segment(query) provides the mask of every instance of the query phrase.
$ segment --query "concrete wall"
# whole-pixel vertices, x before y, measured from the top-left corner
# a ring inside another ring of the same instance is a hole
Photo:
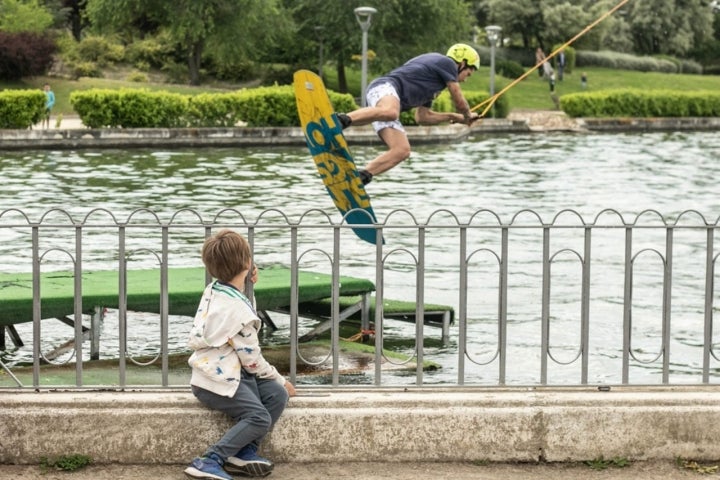
[[[171,148],[220,147],[267,146],[305,146],[305,140],[301,129],[296,127],[278,127],[256,128],[243,127],[227,128],[202,128],[88,129],[76,118],[67,118],[60,129],[32,130],[0,130],[0,150],[51,149],[154,147]],[[469,128],[463,125],[417,126],[405,127],[412,145],[444,143],[464,140],[473,135],[481,135],[557,131],[586,132],[590,131],[621,132],[705,130],[720,130],[720,117],[658,118],[586,118],[572,119],[557,110],[540,114],[543,120],[536,126],[530,120],[486,118]],[[344,134],[351,145],[381,145],[380,141],[371,126],[351,128]],[[561,117],[563,121],[557,122],[546,120]]]
[[[285,127],[250,128],[246,127],[230,128],[181,128],[111,129],[89,129],[76,127],[70,128],[39,130],[0,130],[0,150],[49,149],[156,147],[169,148],[267,146],[306,146],[305,139],[301,128]],[[426,127],[408,127],[408,136],[413,144],[450,142],[465,139],[471,132],[470,128],[460,125],[445,125]],[[527,132],[529,127],[523,122],[500,119],[491,119],[478,126],[478,131],[491,132]],[[353,145],[382,144],[371,126],[352,128],[345,135]]]
[[[688,458],[712,460],[720,457],[720,387],[677,389],[614,389],[608,393],[590,389],[536,390],[518,389],[346,390],[300,390],[264,444],[264,452],[278,462],[331,461],[531,461],[581,461],[600,457],[611,458],[622,457],[635,460]],[[24,392],[0,391],[0,463],[35,464],[40,458],[83,453],[98,463],[184,463],[222,435],[231,423],[222,415],[203,408],[188,391],[121,392]]]

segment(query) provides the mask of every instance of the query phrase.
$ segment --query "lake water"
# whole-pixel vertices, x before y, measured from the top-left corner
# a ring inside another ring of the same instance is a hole
[[[379,221],[414,218],[421,223],[445,209],[464,222],[481,209],[489,209],[507,224],[517,213],[529,208],[547,222],[564,209],[573,209],[590,223],[601,210],[613,209],[629,219],[649,208],[671,220],[685,210],[696,210],[712,223],[717,221],[720,209],[717,181],[720,176],[720,137],[714,132],[627,134],[572,134],[562,133],[479,136],[452,145],[418,146],[408,161],[374,180],[368,188]],[[284,147],[161,151],[154,150],[42,151],[0,153],[0,211],[18,207],[34,221],[51,208],[60,208],[81,219],[93,208],[104,208],[121,217],[139,208],[149,208],[165,219],[183,208],[192,208],[208,219],[224,208],[236,208],[251,217],[269,209],[277,209],[294,219],[315,208],[337,217],[305,149]],[[532,384],[538,381],[539,292],[531,286],[542,272],[528,269],[527,278],[515,282],[509,302],[507,384]],[[704,279],[704,272],[678,269],[675,286],[694,300],[690,306],[674,300],[682,328],[673,331],[673,353],[682,353],[684,359],[672,365],[672,381],[698,383],[702,349],[702,310],[697,305],[696,281]],[[590,367],[590,382],[618,383],[620,376],[617,316],[621,316],[622,293],[594,289],[594,295],[609,300],[591,311],[593,352]],[[468,355],[477,362],[466,366],[466,383],[497,384],[497,367],[479,365],[492,357],[497,335],[492,302],[483,302],[471,297],[468,307]],[[446,236],[429,234],[425,302],[458,306],[458,249]],[[456,383],[458,366],[457,326],[452,331],[450,344],[441,344],[438,333],[428,326],[425,358],[441,364],[444,368],[425,377],[425,383]],[[414,274],[403,259],[386,264],[386,298],[414,298]],[[346,248],[343,274],[374,280],[373,248],[356,240],[356,246]],[[634,328],[647,328],[647,334],[638,335],[637,351],[652,357],[660,331],[656,322],[643,323],[641,307],[634,319]],[[571,359],[578,327],[570,320],[553,331],[560,359]],[[398,344],[397,349],[413,349],[401,340],[414,337],[415,325],[389,321],[385,333],[388,344]],[[659,383],[657,365],[633,365],[632,379],[636,383]],[[154,353],[158,345],[141,330],[131,328],[136,334],[130,349],[133,354]],[[255,252],[260,263],[287,263],[287,252],[276,252],[270,244]],[[551,382],[578,383],[577,366],[553,368]],[[187,319],[174,319],[170,342],[175,349],[184,347]],[[541,232],[536,232],[512,247],[517,252],[535,252],[540,248]],[[414,243],[403,232],[388,230],[385,236],[388,250]],[[360,167],[379,152],[379,147],[350,147]],[[0,246],[0,265],[11,270],[17,263],[12,245]],[[187,265],[198,265],[197,244],[175,253],[187,257]],[[616,247],[619,240],[611,235],[599,242],[597,250]],[[27,359],[27,347],[3,357],[10,362]],[[618,273],[601,265],[592,271],[600,280]],[[288,331],[284,316],[274,317],[282,329],[274,335],[281,339]],[[654,296],[645,310],[656,316],[660,301]],[[571,301],[556,310],[572,315],[578,306]],[[553,289],[553,295],[573,291],[573,282]],[[703,238],[690,240],[691,250]],[[112,311],[105,328],[111,331]],[[415,377],[397,381],[411,384]],[[152,323],[143,318],[137,324]]]

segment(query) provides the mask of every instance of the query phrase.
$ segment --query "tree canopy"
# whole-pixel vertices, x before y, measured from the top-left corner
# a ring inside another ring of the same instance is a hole
[[[213,54],[229,61],[245,56],[256,58],[255,50],[269,51],[274,47],[273,39],[284,23],[283,13],[275,0],[88,0],[87,12],[94,29],[101,31],[111,30],[122,35],[143,35],[165,32],[178,47],[187,62],[191,84],[199,84],[202,61],[207,48],[212,48]]]
[[[632,0],[577,42],[578,47],[601,50],[616,50],[646,55],[665,54],[684,57],[695,49],[712,40],[714,32],[714,13],[705,0]],[[503,27],[503,35],[519,39],[524,47],[536,45],[546,48],[554,44],[563,43],[577,34],[582,28],[619,4],[619,0],[480,0],[478,8],[483,11],[483,17]]]
[[[186,65],[190,83],[199,84],[203,70],[232,72],[281,64],[291,67],[317,65],[320,60],[336,68],[341,90],[345,90],[345,67],[356,62],[361,52],[362,33],[353,11],[360,6],[374,6],[378,11],[372,18],[367,45],[373,54],[368,68],[375,73],[388,71],[418,54],[430,51],[443,51],[456,42],[485,44],[484,27],[492,23],[502,28],[503,44],[531,50],[539,46],[547,51],[573,37],[585,27],[618,4],[619,0],[382,0],[198,0],[0,0],[0,32],[43,32],[52,27],[69,29],[77,41],[89,35],[110,36],[127,45],[140,40],[157,39],[174,62]],[[632,0],[577,41],[574,48],[590,50],[607,50],[644,55],[669,55],[717,64],[720,53],[720,14],[715,14],[706,0]]]
[[[42,33],[53,24],[53,16],[36,0],[0,0],[0,31],[10,33],[25,32]]]

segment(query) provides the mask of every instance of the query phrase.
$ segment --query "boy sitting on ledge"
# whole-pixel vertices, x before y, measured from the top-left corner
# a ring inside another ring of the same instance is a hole
[[[201,457],[195,458],[185,472],[190,478],[205,479],[232,480],[231,473],[255,477],[269,476],[274,464],[256,453],[263,438],[271,429],[285,409],[289,397],[295,395],[295,387],[264,359],[259,345],[258,334],[261,324],[252,302],[243,293],[246,278],[253,267],[252,254],[248,243],[243,236],[230,230],[223,230],[205,241],[202,250],[202,261],[215,280],[206,287],[195,317],[188,344],[194,351],[188,362],[192,368],[191,384],[193,393],[206,407],[224,412],[237,423],[216,443],[209,446]]]

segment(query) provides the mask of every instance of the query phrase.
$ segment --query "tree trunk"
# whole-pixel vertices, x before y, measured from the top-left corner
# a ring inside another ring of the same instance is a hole
[[[71,31],[74,39],[78,42],[82,39],[83,19],[83,12],[79,1],[76,0],[69,2],[69,10],[70,8],[69,20],[71,27]]]
[[[345,72],[344,63],[342,56],[338,56],[337,67],[338,89],[340,93],[348,93],[347,80]]]
[[[189,81],[190,85],[200,85],[200,72],[201,60],[203,48],[203,41],[198,41],[192,44],[190,53],[188,57],[188,65]]]

